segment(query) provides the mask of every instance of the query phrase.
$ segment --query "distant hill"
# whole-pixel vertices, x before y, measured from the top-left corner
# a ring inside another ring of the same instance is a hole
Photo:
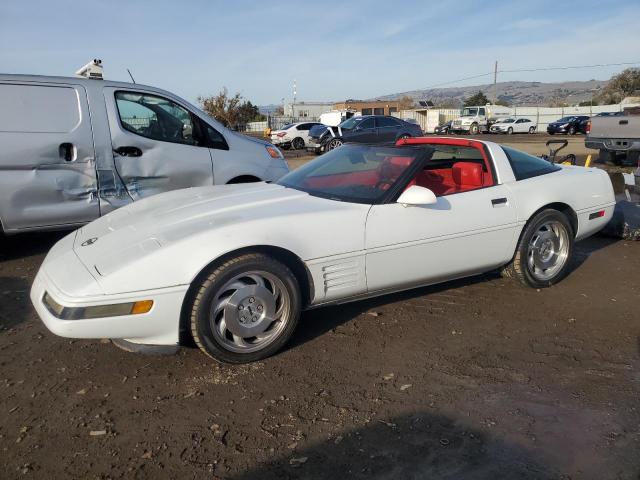
[[[448,104],[461,106],[466,98],[476,94],[479,90],[493,100],[497,93],[497,98],[512,105],[523,106],[547,106],[555,101],[565,101],[571,105],[584,101],[588,101],[597,94],[600,89],[606,85],[608,81],[591,80],[587,81],[574,81],[555,83],[529,82],[520,81],[500,82],[496,84],[495,93],[493,84],[489,84],[460,87],[436,88],[410,91],[375,97],[380,100],[392,100],[407,96],[411,97],[415,100],[431,100],[435,105]]]

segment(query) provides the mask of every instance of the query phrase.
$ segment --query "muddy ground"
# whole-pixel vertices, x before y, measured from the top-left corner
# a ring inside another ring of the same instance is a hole
[[[493,274],[357,303],[306,312],[288,349],[271,359],[247,366],[218,365],[194,348],[183,348],[176,356],[154,357],[127,353],[106,342],[63,339],[50,334],[37,318],[27,297],[31,282],[47,250],[62,235],[49,233],[4,238],[0,244],[0,478],[136,478],[313,479],[319,478],[434,479],[639,479],[640,470],[640,281],[640,244],[596,236],[578,244],[573,273],[558,285],[545,290],[526,289]]]

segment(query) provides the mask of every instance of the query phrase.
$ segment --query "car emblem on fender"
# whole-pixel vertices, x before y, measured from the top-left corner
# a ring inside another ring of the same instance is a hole
[[[96,236],[85,241],[80,245],[83,246],[88,246],[94,244],[98,239]]]

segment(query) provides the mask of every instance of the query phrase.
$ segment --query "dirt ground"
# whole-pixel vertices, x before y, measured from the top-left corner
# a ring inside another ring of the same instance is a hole
[[[108,342],[64,339],[51,335],[37,318],[28,299],[29,286],[48,249],[62,234],[29,234],[0,240],[0,478],[101,478],[314,479],[320,478],[433,479],[640,479],[640,282],[640,244],[596,236],[577,244],[573,271],[561,284],[542,290],[528,289],[491,274],[371,300],[305,312],[291,344],[283,352],[263,362],[242,366],[218,365],[194,348],[184,348],[175,356],[145,356],[121,351]]]

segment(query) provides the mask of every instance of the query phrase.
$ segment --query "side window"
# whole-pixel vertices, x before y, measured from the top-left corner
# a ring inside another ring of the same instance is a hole
[[[485,116],[485,110],[484,108],[480,108],[479,111],[478,115],[481,116]]]
[[[205,133],[206,137],[206,147],[222,150],[229,150],[229,147],[223,135],[210,125],[203,122],[200,123],[203,125],[202,129]]]
[[[305,123],[307,124],[301,124],[296,127],[298,131],[308,131],[310,128],[312,124],[311,124]]]
[[[523,119],[519,119],[515,122],[518,123],[524,123],[524,120]]]
[[[374,128],[375,124],[374,125],[374,120],[373,118],[369,118],[364,120],[359,124],[359,128],[362,129],[369,129]]]
[[[387,117],[380,117],[376,119],[377,126],[380,128],[385,127],[396,127],[400,126],[400,124],[397,120]]]
[[[502,148],[506,155],[509,161],[515,176],[516,180],[522,180],[554,172],[559,170],[561,168],[541,158],[504,146]]]
[[[124,129],[138,135],[155,140],[192,145],[199,144],[194,138],[194,124],[193,119],[189,111],[172,101],[165,98],[149,94],[121,91],[117,91],[115,95],[116,103],[121,124]]]

